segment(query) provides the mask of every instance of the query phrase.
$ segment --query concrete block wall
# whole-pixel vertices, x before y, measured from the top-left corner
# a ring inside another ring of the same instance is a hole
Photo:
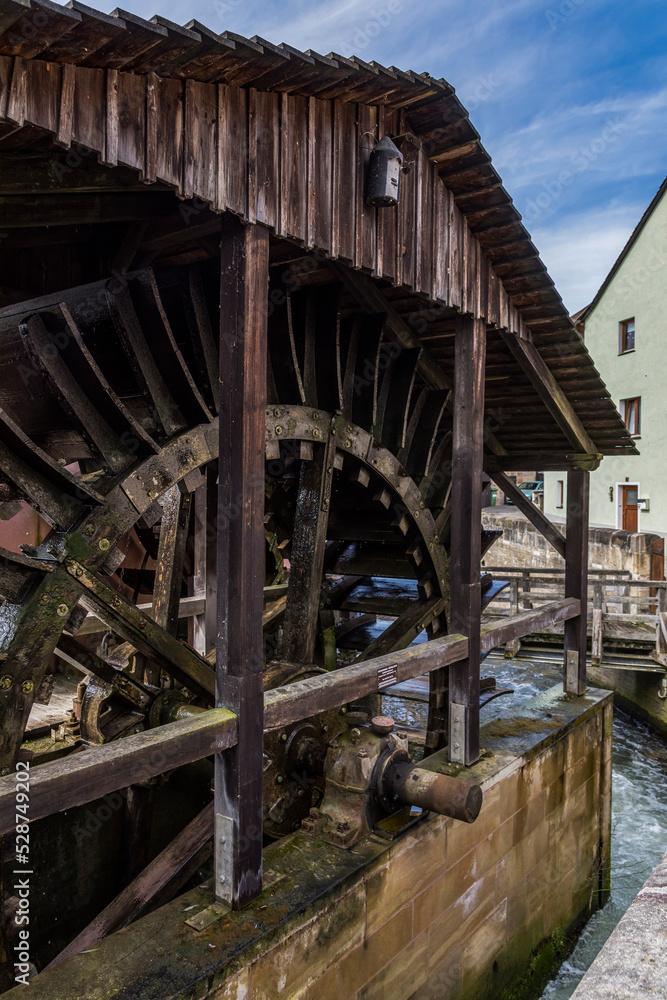
[[[99,943],[95,948],[31,979],[30,1000],[164,1000],[493,1000],[517,982],[549,941],[560,940],[603,901],[608,878],[611,805],[612,694],[590,688],[583,698],[571,699],[557,686],[524,704],[518,713],[482,725],[482,756],[471,769],[447,763],[445,750],[426,758],[421,766],[482,784],[485,799],[478,820],[470,825],[432,815],[391,842],[375,833],[347,852],[297,831],[264,849],[265,888],[260,898],[240,912],[219,911],[199,929],[187,923],[215,902],[211,883],[202,884]],[[24,998],[23,985],[6,993],[8,1000]]]
[[[374,861],[369,870],[335,903],[303,925],[210,996],[212,1000],[434,1000],[490,1000],[522,972],[536,948],[554,933],[565,932],[599,906],[608,863],[611,805],[611,703],[608,698],[601,708],[531,759],[515,758],[513,764],[486,778],[484,806],[477,822],[469,826],[442,817],[425,824]],[[507,723],[490,724],[500,733]]]

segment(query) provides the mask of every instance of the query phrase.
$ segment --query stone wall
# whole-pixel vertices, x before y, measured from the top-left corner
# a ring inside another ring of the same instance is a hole
[[[486,508],[483,513],[483,528],[488,529],[501,529],[504,535],[496,541],[485,554],[484,563],[488,566],[513,566],[531,568],[564,568],[564,560],[537,529],[518,511],[506,508]],[[626,570],[635,578],[651,579],[651,543],[662,536],[645,533],[633,533],[612,528],[596,527],[589,530],[589,564],[591,569]],[[558,529],[565,535],[565,524],[559,524]]]
[[[604,900],[609,864],[612,695],[591,689],[583,699],[569,699],[555,687],[522,707],[520,714],[482,726],[482,758],[472,769],[448,764],[443,751],[425,760],[423,766],[481,782],[485,800],[478,820],[472,826],[435,815],[391,842],[375,834],[346,852],[297,832],[264,850],[266,888],[261,898],[240,913],[227,913],[198,932],[185,921],[213,903],[210,886],[199,887],[102,942],[96,949],[32,980],[30,1000],[101,1000],[113,994],[115,1000],[200,1000],[491,1000],[519,979],[546,942],[560,940]],[[7,994],[8,1000],[24,995],[19,987]]]

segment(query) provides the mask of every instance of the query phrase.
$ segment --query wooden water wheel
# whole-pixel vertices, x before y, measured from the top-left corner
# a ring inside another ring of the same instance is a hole
[[[211,705],[214,691],[216,517],[235,518],[237,510],[216,511],[219,388],[217,343],[219,267],[210,259],[194,266],[140,271],[13,306],[0,311],[0,463],[3,503],[27,502],[51,527],[42,543],[19,554],[5,551],[0,578],[3,664],[0,685],[3,774],[11,769],[22,742],[32,704],[54,652],[90,675],[81,703],[81,736],[87,744],[99,744]],[[447,629],[450,418],[450,391],[428,385],[420,368],[420,349],[403,349],[386,329],[384,313],[361,310],[335,272],[301,264],[276,267],[270,289],[265,531],[267,540],[265,686],[274,686],[314,672],[404,648],[421,634],[440,635]],[[429,724],[433,746],[444,737],[446,707],[443,677],[432,689]],[[297,825],[309,803],[308,797],[273,826],[277,834]],[[275,773],[282,765],[275,747],[268,755]],[[265,813],[269,814],[277,798],[265,791]],[[130,548],[144,555],[134,566],[128,565]]]

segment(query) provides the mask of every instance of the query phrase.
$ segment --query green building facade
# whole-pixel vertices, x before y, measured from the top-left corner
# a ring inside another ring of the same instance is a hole
[[[659,190],[591,304],[575,319],[603,379],[630,431],[636,439],[641,454],[604,458],[598,470],[591,474],[590,524],[667,535],[667,179]],[[548,472],[545,477],[544,510],[551,517],[565,514],[566,474]]]

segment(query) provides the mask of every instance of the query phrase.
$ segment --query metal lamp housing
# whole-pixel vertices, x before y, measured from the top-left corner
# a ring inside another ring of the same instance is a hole
[[[366,203],[379,207],[390,207],[398,205],[400,189],[400,180],[403,161],[403,155],[389,136],[385,136],[375,146],[370,155],[367,172],[366,183]]]

